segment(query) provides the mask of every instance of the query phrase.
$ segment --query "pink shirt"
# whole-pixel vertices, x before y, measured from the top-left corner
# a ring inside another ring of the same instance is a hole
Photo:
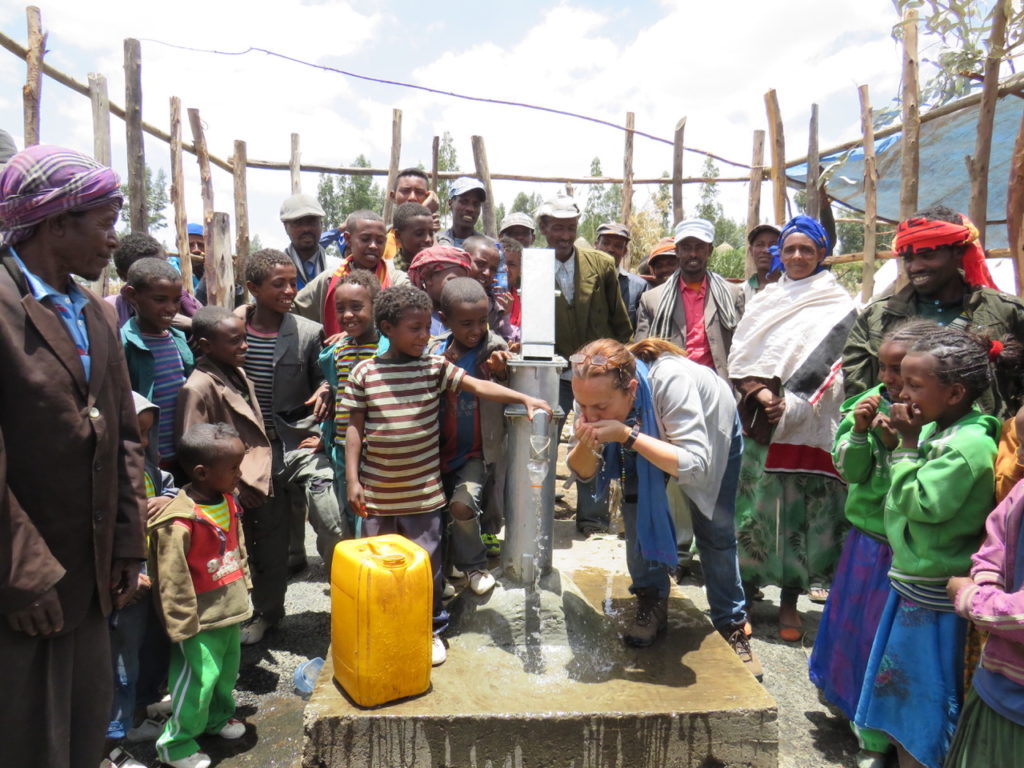
[[[707,288],[707,276],[696,291],[680,277],[680,290],[684,308],[686,325],[686,333],[685,344],[689,359],[713,369],[715,368],[707,336],[704,319]]]

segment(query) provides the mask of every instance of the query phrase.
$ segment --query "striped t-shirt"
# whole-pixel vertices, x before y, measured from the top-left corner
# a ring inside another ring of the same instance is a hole
[[[337,391],[335,399],[335,444],[344,446],[347,427],[349,422],[349,410],[342,405],[342,400],[350,373],[353,367],[362,360],[372,358],[378,349],[378,340],[364,344],[359,344],[351,336],[345,336],[336,343],[334,357],[337,382]]]
[[[220,503],[208,505],[202,504],[198,506],[210,519],[222,529],[226,531],[230,529],[230,508],[226,496],[222,495]]]
[[[348,410],[360,410],[365,412],[363,453],[359,471],[369,514],[380,516],[431,512],[444,506],[445,500],[439,469],[439,406],[441,393],[458,390],[466,374],[463,370],[439,356],[427,356],[403,362],[377,357],[359,362],[351,371],[341,405]]]
[[[260,407],[265,428],[269,430],[274,428],[272,406],[273,402],[274,350],[278,334],[255,331],[251,326],[247,326],[246,333],[248,346],[244,369],[247,376],[252,381],[258,403]]]
[[[184,366],[175,342],[170,332],[159,334],[142,333],[141,337],[154,358],[154,377],[152,402],[159,407],[158,442],[158,449],[161,461],[172,459],[175,455],[174,428],[178,395],[185,381]]]

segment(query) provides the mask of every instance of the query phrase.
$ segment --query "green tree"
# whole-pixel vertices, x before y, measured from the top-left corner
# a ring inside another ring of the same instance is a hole
[[[541,205],[543,201],[540,193],[532,193],[528,195],[521,191],[515,196],[509,213],[521,212],[533,217],[536,215],[536,211]]]
[[[672,228],[672,189],[668,180],[670,179],[668,172],[663,172],[661,178],[666,179],[665,183],[659,184],[656,192],[651,197],[651,203],[660,220],[661,227],[666,233]]]
[[[326,214],[326,225],[331,226],[339,226],[346,216],[354,211],[367,209],[379,212],[383,210],[385,195],[383,188],[374,182],[373,177],[366,175],[346,176],[321,174],[317,192],[318,199]],[[372,163],[361,153],[352,163],[352,167],[361,168],[370,168]]]
[[[501,221],[507,216],[506,207],[504,203],[498,203],[495,208],[495,220],[496,226],[500,227]]]
[[[164,212],[169,204],[166,176],[163,169],[158,169],[154,177],[151,167],[147,165],[144,172],[144,182],[146,198],[147,228],[150,233],[156,230],[166,228],[167,224]],[[130,223],[129,189],[127,183],[121,186],[124,204],[121,210],[121,221],[126,225]],[[124,235],[130,230],[127,226],[119,234]]]
[[[458,172],[458,160],[452,136],[446,130],[441,137],[439,144],[438,161],[438,172]],[[448,202],[450,198],[450,190],[451,180],[439,177],[437,193],[440,203],[440,211],[442,222],[450,222],[450,212],[448,208]]]
[[[695,211],[696,217],[705,219],[713,223],[715,228],[714,246],[718,246],[726,242],[734,249],[742,248],[745,242],[745,229],[743,225],[725,216],[722,206],[719,201],[717,183],[712,180],[718,177],[719,170],[711,157],[706,157],[702,172],[703,181],[700,186],[700,200]]]
[[[596,241],[596,231],[599,225],[606,221],[618,221],[620,217],[622,208],[622,189],[620,184],[591,184],[587,194],[587,200],[579,225],[578,234],[592,244]],[[603,175],[599,157],[594,157],[591,163],[590,172],[590,177],[599,177]]]

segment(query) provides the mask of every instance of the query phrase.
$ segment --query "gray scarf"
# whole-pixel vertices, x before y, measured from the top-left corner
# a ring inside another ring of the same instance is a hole
[[[667,339],[671,337],[671,325],[676,303],[679,299],[680,292],[678,288],[681,273],[678,269],[667,281],[669,287],[662,295],[652,320],[650,336]],[[722,327],[728,331],[734,330],[739,320],[735,307],[735,301],[725,279],[716,273],[708,271],[707,275],[710,298],[714,302]]]

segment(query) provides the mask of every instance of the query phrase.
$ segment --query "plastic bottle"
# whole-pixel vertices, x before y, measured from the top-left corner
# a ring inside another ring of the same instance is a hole
[[[295,669],[293,677],[295,690],[300,694],[305,695],[312,693],[318,676],[325,662],[322,657],[315,657],[299,664]]]
[[[500,255],[499,264],[493,282],[494,290],[495,294],[501,294],[509,291],[508,272],[504,251],[499,242],[497,246]]]

